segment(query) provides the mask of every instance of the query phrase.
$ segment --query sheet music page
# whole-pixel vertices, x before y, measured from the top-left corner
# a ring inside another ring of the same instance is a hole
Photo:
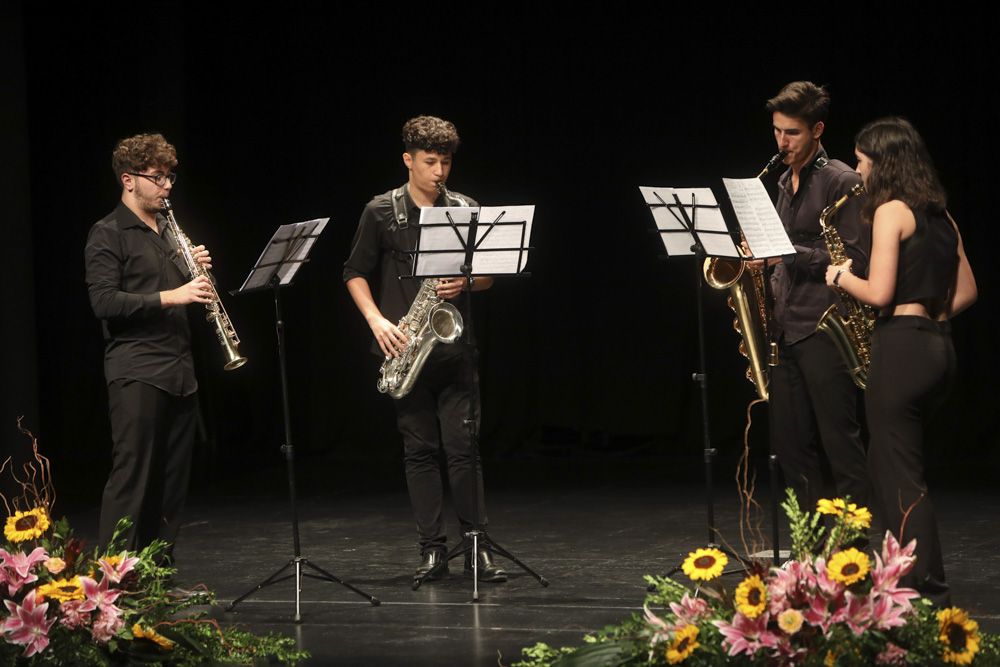
[[[728,234],[728,230],[722,213],[714,194],[710,188],[673,188],[672,193],[677,195],[695,226],[695,231],[700,232],[707,231],[724,233]],[[698,208],[691,208],[692,201],[696,202]],[[715,208],[702,208],[702,206],[707,206]]]
[[[510,274],[518,273],[524,270],[528,259],[528,251],[523,249],[529,247],[535,205],[513,205],[511,206],[484,206],[480,210],[477,245],[477,252],[473,261],[473,275]]]
[[[283,260],[305,260],[318,237],[331,218],[322,218],[297,223],[293,223],[279,226],[257,260],[255,267],[263,267],[256,270],[252,270],[239,290],[258,288],[266,286],[274,273],[274,266]],[[302,266],[302,262],[298,261],[281,266],[277,271],[281,285],[289,284],[298,270]]]
[[[731,179],[723,178],[723,182],[731,201],[739,224],[753,257],[758,259],[780,256],[796,252],[793,247],[762,181],[757,178]]]
[[[472,213],[479,210],[479,222],[477,228],[477,247],[473,259],[473,275],[513,274],[524,270],[528,252],[521,250],[529,245],[530,231],[534,210],[532,205],[472,208],[456,207],[430,207],[421,209],[420,225],[421,229],[417,258],[414,268],[414,276],[459,276],[465,257],[464,245],[468,235]]]
[[[479,209],[472,207],[422,207],[419,220],[420,233],[418,242],[417,255],[413,271],[413,276],[460,276],[465,254],[464,246],[467,236],[472,213]]]
[[[695,242],[692,234],[687,231],[683,216],[676,204],[674,194],[681,202],[682,207],[692,221],[707,254],[714,256],[739,257],[739,253],[730,236],[724,217],[712,190],[708,188],[680,188],[639,186],[644,199],[649,206],[668,256],[693,255],[692,247]],[[692,201],[697,205],[692,207]]]

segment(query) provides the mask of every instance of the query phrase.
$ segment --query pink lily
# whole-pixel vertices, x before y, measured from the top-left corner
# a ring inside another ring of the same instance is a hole
[[[33,589],[25,597],[20,606],[10,600],[3,601],[10,615],[3,623],[2,629],[9,642],[25,646],[24,657],[30,657],[42,651],[48,646],[49,640],[47,634],[51,626],[55,623],[55,619],[47,620],[45,616],[48,609],[48,602],[36,605],[36,594]]]
[[[134,568],[135,564],[139,562],[139,557],[129,557],[127,551],[122,551],[118,557],[119,561],[117,564],[113,564],[104,558],[99,559],[100,570],[104,573],[104,577],[114,583],[119,583],[124,576]]]
[[[102,612],[109,610],[116,612],[122,611],[113,604],[122,593],[120,589],[109,589],[109,582],[107,578],[103,578],[99,585],[93,578],[87,577],[81,577],[80,582],[86,599],[79,609],[82,612],[87,612],[95,610]]]
[[[696,625],[698,620],[708,613],[709,606],[706,600],[697,597],[692,598],[686,592],[679,603],[671,602],[669,606],[672,612],[676,617],[681,625]]]
[[[71,600],[69,601],[61,602],[59,606],[60,618],[60,623],[69,628],[73,629],[85,626],[90,623],[90,613],[85,611],[81,611],[80,607],[85,604],[85,600]]]
[[[766,612],[754,619],[750,619],[737,611],[731,624],[724,621],[711,621],[724,636],[723,646],[728,646],[728,655],[733,656],[742,653],[752,656],[762,648],[773,648],[777,646],[778,640],[777,635],[766,630],[770,615]]]
[[[4,571],[5,569],[4,580],[8,587],[9,595],[14,596],[24,584],[35,582],[39,577],[29,572],[34,565],[47,560],[48,556],[43,547],[38,547],[29,554],[19,552],[12,554],[0,548],[0,557]]]

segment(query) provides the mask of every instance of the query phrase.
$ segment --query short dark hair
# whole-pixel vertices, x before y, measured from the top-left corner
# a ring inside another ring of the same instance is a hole
[[[923,139],[911,123],[903,117],[886,117],[874,121],[861,128],[854,140],[858,151],[873,161],[866,185],[868,195],[861,213],[866,220],[871,221],[875,210],[882,204],[895,199],[903,201],[914,211],[942,212],[946,209],[947,198]]]
[[[121,185],[121,174],[128,172],[141,172],[151,167],[165,166],[171,169],[175,168],[178,163],[175,147],[166,141],[162,134],[156,133],[140,134],[119,141],[113,152],[112,159],[112,167],[116,178]]]
[[[457,151],[460,141],[457,130],[451,122],[432,116],[423,115],[407,120],[402,129],[402,138],[406,151],[412,155],[417,149],[442,154],[451,154]]]
[[[785,115],[805,121],[810,127],[821,121],[825,122],[828,115],[830,100],[829,94],[824,86],[820,86],[808,81],[795,81],[784,86],[778,94],[767,101],[766,108],[769,113],[779,112]]]

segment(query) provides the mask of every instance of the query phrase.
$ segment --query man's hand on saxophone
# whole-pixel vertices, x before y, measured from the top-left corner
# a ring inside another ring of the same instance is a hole
[[[198,276],[189,282],[175,289],[160,292],[160,300],[162,308],[187,305],[193,303],[207,304],[213,302],[213,292],[211,284],[208,278],[204,276]]]
[[[395,325],[380,314],[377,314],[368,319],[368,323],[377,342],[386,358],[399,356],[405,348],[409,340],[404,332]]]
[[[202,244],[193,248],[193,258],[206,269],[212,269],[211,258],[208,250]]]

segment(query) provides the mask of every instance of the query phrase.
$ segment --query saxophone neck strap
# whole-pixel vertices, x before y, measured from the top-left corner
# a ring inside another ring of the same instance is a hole
[[[408,219],[406,201],[407,185],[403,185],[393,190],[391,194],[391,201],[393,208],[396,229],[406,229],[408,226]]]
[[[407,203],[409,191],[408,183],[393,190],[391,194],[391,199],[396,229],[407,229],[409,221],[407,211]],[[466,199],[449,191],[445,191],[443,199],[446,206],[452,206],[469,207],[470,205]]]

